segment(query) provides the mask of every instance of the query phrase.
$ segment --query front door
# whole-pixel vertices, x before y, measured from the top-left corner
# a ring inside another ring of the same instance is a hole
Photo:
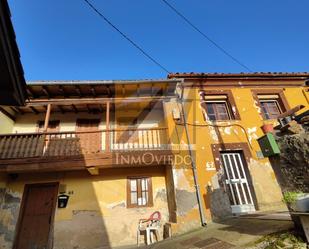
[[[251,212],[255,211],[255,209],[251,191],[248,181],[248,176],[246,172],[243,158],[241,152],[222,152],[221,157],[224,168],[226,179],[226,183],[229,194],[232,211],[232,213],[244,213]]]
[[[97,153],[101,151],[101,145],[102,133],[99,132],[99,126],[100,120],[98,119],[78,119],[77,122],[76,131],[78,132],[79,144],[81,150],[83,154],[92,154]]]
[[[53,230],[53,223],[57,197],[58,189],[58,183],[46,183],[42,184],[31,184],[25,186],[19,219],[16,238],[15,240],[14,249],[48,249],[52,248]]]

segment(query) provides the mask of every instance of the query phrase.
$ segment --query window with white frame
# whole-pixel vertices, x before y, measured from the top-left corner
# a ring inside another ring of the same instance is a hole
[[[147,207],[152,206],[153,202],[152,198],[152,185],[151,178],[149,177],[129,177],[127,180],[127,207],[131,208],[136,207]]]

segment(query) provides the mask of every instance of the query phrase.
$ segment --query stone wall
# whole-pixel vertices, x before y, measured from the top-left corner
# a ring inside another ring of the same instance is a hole
[[[272,164],[275,170],[281,186],[283,191],[300,191],[308,193],[309,191],[309,134],[308,129],[301,129],[297,134],[293,134],[289,132],[282,134],[276,138],[278,144],[280,148],[281,154],[277,157],[272,159]]]
[[[0,248],[7,249],[8,249],[12,248],[15,234],[15,227],[17,222],[20,205],[21,199],[21,195],[20,193],[11,191],[5,188],[0,188]]]

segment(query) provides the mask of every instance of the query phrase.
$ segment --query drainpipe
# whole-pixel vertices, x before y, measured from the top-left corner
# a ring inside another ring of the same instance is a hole
[[[305,91],[305,89],[303,89],[302,92],[307,102],[308,105],[309,101]],[[305,86],[309,86],[309,79],[305,81]]]
[[[182,117],[183,117],[184,126],[188,143],[189,148],[188,148],[192,167],[194,182],[195,190],[196,192],[199,211],[201,223],[202,227],[207,225],[205,216],[203,211],[202,200],[200,191],[200,187],[198,183],[198,176],[196,168],[196,159],[194,154],[192,151],[189,133],[187,123],[185,110],[183,102],[184,102],[183,93],[184,95],[184,88],[182,84],[184,80],[182,79],[181,84],[180,82],[181,91],[181,95],[180,97],[178,93],[176,97],[180,100]]]

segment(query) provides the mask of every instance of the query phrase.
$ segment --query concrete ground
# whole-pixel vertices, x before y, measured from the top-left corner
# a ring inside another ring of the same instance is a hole
[[[255,241],[256,241],[265,235],[281,231],[285,231],[293,228],[293,224],[288,214],[286,213],[277,213],[275,214],[260,214],[246,215],[242,217],[231,218],[218,222],[213,222],[204,227],[186,234],[181,235],[147,246],[141,246],[138,248],[147,249],[145,248],[162,249],[172,248],[181,249],[214,249],[243,248],[248,248],[253,245]],[[135,245],[130,247],[121,247],[126,249],[137,248]]]

